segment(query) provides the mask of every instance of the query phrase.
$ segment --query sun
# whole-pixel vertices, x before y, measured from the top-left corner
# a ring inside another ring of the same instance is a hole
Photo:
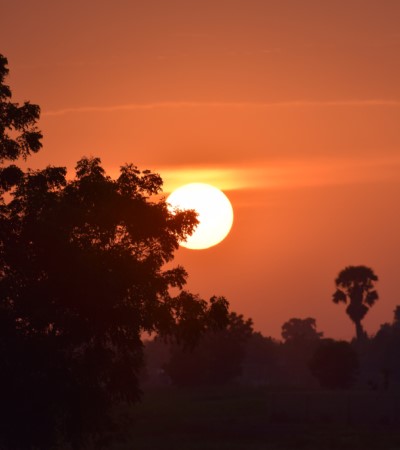
[[[180,187],[170,194],[167,201],[173,211],[174,208],[185,209],[194,209],[198,214],[199,223],[194,233],[185,241],[179,242],[181,246],[191,249],[205,249],[216,245],[226,238],[230,231],[233,223],[233,208],[227,196],[220,190],[210,185],[202,183],[190,183]]]

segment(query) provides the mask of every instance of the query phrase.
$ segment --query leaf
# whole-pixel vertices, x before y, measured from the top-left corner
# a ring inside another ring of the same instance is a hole
[[[337,303],[342,302],[346,303],[347,301],[347,297],[345,293],[341,290],[339,289],[333,294],[333,298],[332,299],[334,303],[339,304]]]

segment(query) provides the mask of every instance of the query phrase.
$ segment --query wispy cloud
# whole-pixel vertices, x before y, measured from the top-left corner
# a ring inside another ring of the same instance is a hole
[[[312,159],[285,161],[259,161],[255,163],[239,166],[178,166],[159,166],[154,170],[162,175],[164,182],[164,190],[167,194],[182,185],[193,182],[209,183],[225,191],[235,190],[264,189],[271,190],[329,186],[387,181],[399,181],[400,157],[378,159],[374,158],[368,159],[347,158],[323,159],[318,160]],[[118,170],[110,171],[114,174]]]
[[[47,117],[78,113],[108,113],[124,111],[157,110],[155,109],[182,109],[205,108],[231,108],[235,109],[254,108],[264,109],[269,108],[291,108],[316,107],[400,107],[400,100],[371,99],[367,100],[340,100],[336,101],[324,100],[319,101],[309,100],[288,101],[276,102],[199,102],[195,101],[191,102],[165,102],[143,103],[134,103],[105,106],[93,106],[71,107],[54,110],[44,111],[42,115]]]

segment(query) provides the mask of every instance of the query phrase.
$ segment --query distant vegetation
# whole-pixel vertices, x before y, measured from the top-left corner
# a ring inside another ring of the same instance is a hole
[[[377,334],[371,337],[364,335],[362,341],[355,339],[351,342],[339,341],[329,338],[324,338],[322,332],[317,331],[315,319],[309,318],[302,319],[293,318],[282,324],[282,341],[267,337],[253,330],[252,321],[234,313],[229,314],[234,321],[224,331],[208,332],[199,340],[199,345],[192,349],[185,349],[159,337],[145,343],[146,367],[142,374],[143,384],[150,386],[200,386],[233,383],[254,386],[267,386],[280,389],[284,387],[314,389],[319,387],[331,389],[347,389],[351,388],[386,391],[400,389],[400,360],[397,355],[400,344],[400,307],[396,307],[393,322],[383,324]]]

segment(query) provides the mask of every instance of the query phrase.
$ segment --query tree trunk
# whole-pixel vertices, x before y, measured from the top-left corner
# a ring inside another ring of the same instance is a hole
[[[365,336],[365,331],[364,333],[363,327],[360,320],[355,322],[356,330],[356,337],[359,342],[362,341]]]

